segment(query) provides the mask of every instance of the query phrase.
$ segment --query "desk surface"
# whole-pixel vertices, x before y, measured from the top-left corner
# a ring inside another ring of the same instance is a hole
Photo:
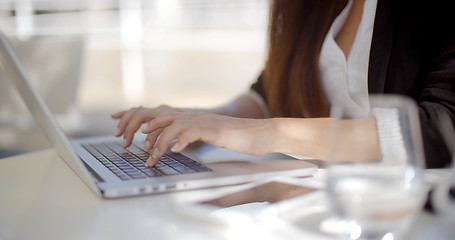
[[[240,237],[270,239],[295,239],[302,236],[312,239],[333,239],[333,237],[301,229],[297,231],[276,223],[260,226],[256,224],[241,224],[226,226],[212,224],[180,213],[186,203],[232,190],[238,186],[189,191],[112,200],[104,200],[97,197],[66,165],[52,149],[41,151],[9,158],[0,159],[0,239],[236,239]],[[435,221],[434,217],[425,215],[421,217],[419,229],[424,222]],[[318,210],[318,205],[312,208]],[[319,180],[315,178],[306,180]]]

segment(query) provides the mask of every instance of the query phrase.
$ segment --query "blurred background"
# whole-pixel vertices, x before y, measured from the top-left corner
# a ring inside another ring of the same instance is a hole
[[[269,8],[269,0],[0,0],[0,29],[8,36],[31,78],[68,135],[74,137],[112,134],[117,123],[109,118],[111,113],[138,105],[153,106],[164,104],[182,107],[212,107],[225,103],[241,93],[247,91],[262,69],[265,63],[266,37]],[[46,148],[50,146],[4,73],[0,71],[0,158]]]

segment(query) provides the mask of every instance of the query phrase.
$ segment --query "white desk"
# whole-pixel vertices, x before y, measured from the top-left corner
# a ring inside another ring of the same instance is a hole
[[[237,239],[241,238],[266,239],[295,239],[301,237],[308,239],[333,239],[304,230],[298,232],[292,231],[285,227],[275,224],[271,226],[263,227],[244,225],[229,228],[205,223],[178,213],[184,203],[232,189],[238,187],[217,188],[112,200],[105,200],[97,198],[58,156],[52,149],[41,151],[9,158],[0,159],[0,239],[156,239]],[[435,221],[436,218],[423,213],[417,226],[420,230],[423,223],[427,226],[427,221]]]

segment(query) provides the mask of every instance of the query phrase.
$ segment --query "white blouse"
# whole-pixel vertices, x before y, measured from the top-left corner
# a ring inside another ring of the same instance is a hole
[[[328,100],[329,104],[333,105],[334,103],[341,104],[345,107],[355,110],[365,110],[369,109],[368,98],[368,71],[369,59],[377,1],[378,0],[366,0],[363,7],[363,14],[354,41],[347,59],[341,49],[335,41],[335,37],[344,25],[346,21],[351,8],[353,1],[349,0],[348,4],[332,24],[324,41],[322,47],[319,60],[319,68],[322,87]]]

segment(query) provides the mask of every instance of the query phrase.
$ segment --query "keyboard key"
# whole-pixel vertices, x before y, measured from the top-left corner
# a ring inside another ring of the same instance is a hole
[[[147,169],[149,170],[143,170],[144,174],[145,174],[150,177],[163,176],[163,174],[156,169],[150,168]]]
[[[124,180],[129,180],[132,179],[128,176],[123,174],[124,175],[120,174],[118,175],[117,175],[120,179],[126,181]]]
[[[179,172],[170,167],[166,166],[164,167],[154,167],[157,169],[161,172],[165,174],[166,175],[174,175],[179,173]]]
[[[173,159],[178,160],[182,160],[189,159],[189,158],[179,153],[169,153],[169,157],[171,157]]]
[[[196,171],[183,165],[178,166],[172,167],[176,170],[181,173],[192,173],[196,172]]]
[[[146,175],[142,174],[133,174],[129,176],[132,177],[134,179],[142,179],[148,177]]]

